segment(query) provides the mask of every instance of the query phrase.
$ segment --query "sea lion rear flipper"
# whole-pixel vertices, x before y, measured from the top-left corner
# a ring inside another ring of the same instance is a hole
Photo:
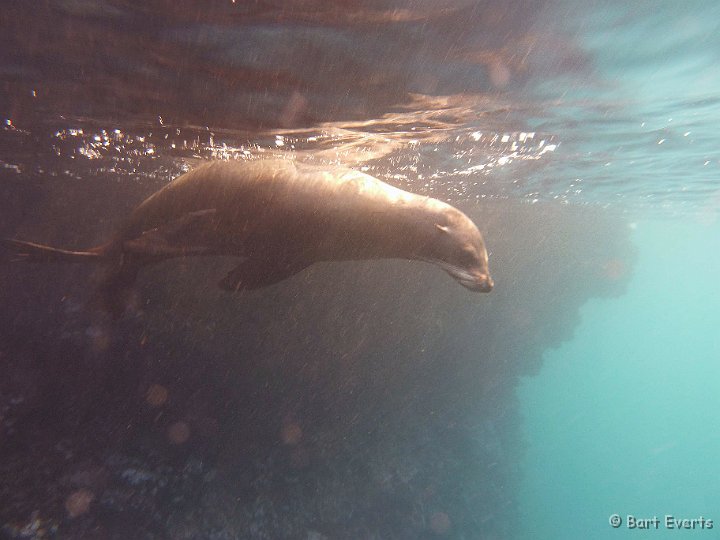
[[[216,209],[207,209],[186,214],[179,218],[144,232],[138,237],[123,242],[123,252],[156,257],[176,257],[194,255],[211,254],[210,246],[192,244],[193,233],[197,234],[201,229],[215,226],[215,221]]]
[[[35,243],[13,239],[0,239],[0,244],[8,253],[12,254],[12,260],[31,262],[85,262],[102,261],[106,257],[99,247],[89,251],[71,251]]]
[[[228,273],[217,285],[221,288],[233,292],[256,289],[274,284],[284,280],[301,271],[312,263],[301,259],[276,261],[257,258],[248,258]]]

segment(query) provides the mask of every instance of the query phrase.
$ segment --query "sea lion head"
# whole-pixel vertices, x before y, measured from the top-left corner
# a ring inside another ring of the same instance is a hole
[[[448,207],[435,222],[434,256],[431,262],[440,266],[462,285],[471,290],[479,292],[490,292],[495,284],[489,273],[488,255],[484,240],[480,232],[472,221],[463,213],[452,207]]]

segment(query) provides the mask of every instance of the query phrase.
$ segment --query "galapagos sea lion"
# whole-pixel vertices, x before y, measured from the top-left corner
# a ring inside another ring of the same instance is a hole
[[[481,233],[465,214],[446,203],[395,188],[369,175],[350,169],[301,165],[289,160],[258,160],[246,162],[215,161],[204,164],[180,176],[139,205],[109,243],[84,251],[70,251],[13,239],[3,240],[4,245],[25,260],[34,262],[53,261],[102,262],[110,269],[100,288],[105,307],[111,311],[122,311],[121,293],[133,284],[141,267],[175,257],[217,255],[237,256],[244,258],[218,285],[227,290],[255,289],[282,281],[316,262],[392,258],[419,260],[438,265],[464,286],[474,291],[489,292],[494,285],[489,273],[487,252]]]

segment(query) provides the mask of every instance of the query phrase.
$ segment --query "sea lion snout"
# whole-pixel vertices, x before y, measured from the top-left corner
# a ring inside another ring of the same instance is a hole
[[[486,274],[479,274],[474,276],[466,278],[460,278],[459,281],[464,287],[473,291],[486,293],[492,291],[494,284],[493,278]]]
[[[450,265],[436,260],[435,263],[444,268],[447,273],[449,274],[464,287],[475,292],[482,292],[486,293],[491,291],[494,286],[494,282],[485,268],[469,269]]]
[[[491,277],[486,275],[478,282],[477,290],[480,292],[489,292],[493,289],[494,285],[494,281]]]

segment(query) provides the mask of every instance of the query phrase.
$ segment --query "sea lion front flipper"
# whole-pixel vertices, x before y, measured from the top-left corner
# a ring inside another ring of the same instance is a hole
[[[304,269],[312,263],[301,259],[270,260],[252,257],[245,260],[227,274],[217,285],[222,289],[235,292],[242,290],[252,290],[275,284],[288,278]]]
[[[186,214],[179,218],[144,232],[138,237],[123,242],[123,252],[156,257],[174,257],[196,255],[211,254],[211,249],[207,246],[193,244],[191,240],[195,232],[215,226],[216,209],[207,209]]]

